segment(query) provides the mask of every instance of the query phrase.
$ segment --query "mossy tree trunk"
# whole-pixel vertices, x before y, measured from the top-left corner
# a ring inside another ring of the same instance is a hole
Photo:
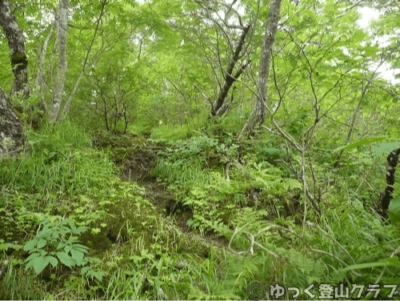
[[[13,95],[15,95],[20,92],[24,98],[29,98],[28,73],[28,62],[27,57],[25,52],[25,48],[22,30],[19,26],[12,11],[8,0],[0,0],[0,24],[2,27],[7,40],[10,51],[12,71],[13,71],[14,78]]]
[[[23,98],[29,98],[28,73],[28,61],[25,52],[25,48],[22,30],[19,26],[12,11],[8,0],[0,0],[0,23],[6,37],[10,51],[11,61],[11,65],[14,77],[13,91],[13,95],[21,94]],[[22,147],[23,143],[23,130],[22,125],[18,117],[14,112],[8,98],[0,87],[0,157],[1,157],[7,154],[19,151]]]
[[[22,147],[23,143],[22,126],[20,121],[17,116],[14,112],[8,99],[4,92],[0,88],[0,157],[1,157],[7,154],[19,151]]]

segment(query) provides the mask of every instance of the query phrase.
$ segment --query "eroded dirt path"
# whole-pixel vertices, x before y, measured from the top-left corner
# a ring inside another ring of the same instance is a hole
[[[150,144],[125,156],[124,160],[118,164],[122,169],[121,178],[124,181],[128,181],[137,182],[140,186],[144,187],[146,192],[145,197],[152,202],[159,212],[167,218],[171,218],[181,231],[188,234],[197,240],[208,245],[213,245],[219,247],[226,247],[228,243],[227,239],[215,233],[206,233],[202,235],[188,226],[187,222],[193,215],[192,210],[177,200],[175,196],[167,189],[166,185],[158,181],[155,177],[150,175],[150,171],[154,168],[157,162],[157,151],[164,149],[166,147]]]

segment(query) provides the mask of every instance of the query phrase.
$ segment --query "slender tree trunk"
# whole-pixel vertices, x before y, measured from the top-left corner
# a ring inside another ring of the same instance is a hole
[[[36,78],[36,83],[39,87],[39,92],[43,97],[44,91],[44,69],[43,71],[47,51],[50,40],[53,35],[54,32],[56,27],[56,21],[54,21],[54,23],[51,27],[49,33],[46,38],[40,50],[39,60],[38,67],[38,72]]]
[[[267,98],[268,88],[269,69],[271,62],[271,56],[273,44],[275,40],[278,24],[280,17],[281,0],[274,0],[271,4],[265,33],[263,42],[263,46],[260,61],[258,83],[258,93],[256,109],[257,122],[261,124],[265,121],[265,107]]]
[[[68,19],[68,0],[60,0],[60,7],[58,19],[59,56],[59,58],[57,73],[55,81],[55,85],[53,93],[53,102],[52,107],[50,110],[50,122],[53,124],[58,120],[62,99],[66,77],[67,67],[67,41]]]
[[[251,26],[249,25],[243,29],[241,37],[229,64],[225,73],[224,79],[224,84],[216,100],[212,106],[212,116],[222,116],[229,106],[223,104],[228,94],[230,89],[235,81],[240,77],[244,70],[250,62],[249,61],[245,64],[233,75],[233,71],[241,55],[242,49],[245,43],[245,38],[249,31]]]
[[[21,29],[16,21],[15,17],[10,7],[9,0],[0,0],[0,24],[2,27],[7,40],[10,51],[12,71],[14,76],[13,95],[15,95],[20,92],[24,98],[29,98],[28,73],[28,62],[27,57],[25,53],[25,48],[22,30]]]
[[[262,124],[265,120],[267,101],[268,85],[269,69],[271,61],[271,56],[273,44],[275,40],[278,24],[280,17],[280,12],[281,4],[282,0],[272,0],[270,7],[268,18],[268,21],[266,25],[261,54],[258,78],[257,93],[257,100],[255,109],[244,128],[244,132],[251,133],[253,132],[257,124]]]

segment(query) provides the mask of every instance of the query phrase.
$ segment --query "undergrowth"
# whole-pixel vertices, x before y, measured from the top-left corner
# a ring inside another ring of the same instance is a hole
[[[163,216],[146,198],[146,191],[136,183],[121,182],[113,160],[121,154],[146,147],[152,142],[130,136],[95,139],[97,148],[92,147],[90,136],[73,124],[66,122],[53,127],[45,127],[39,132],[28,132],[26,150],[16,157],[2,161],[0,168],[0,263],[9,260],[7,272],[0,281],[0,298],[12,299],[247,299],[247,287],[256,280],[267,288],[275,283],[304,289],[311,284],[371,283],[398,284],[398,250],[400,235],[397,225],[384,225],[374,210],[373,201],[365,194],[356,194],[356,181],[335,178],[331,166],[321,158],[316,167],[324,184],[335,180],[335,186],[322,191],[321,216],[316,215],[305,202],[302,185],[286,165],[287,154],[273,137],[263,137],[240,145],[231,134],[192,132],[192,138],[181,140],[185,135],[177,134],[176,140],[158,153],[158,162],[151,175],[166,183],[178,201],[191,208],[192,216],[188,223],[193,233],[183,233],[170,218]],[[361,170],[366,174],[364,181],[370,183],[379,168],[364,154],[357,157],[354,152],[354,160],[365,160],[359,164],[355,163],[346,169],[350,179]],[[222,246],[203,242],[198,232],[225,237],[226,244]],[[310,299],[302,290],[299,298]],[[287,291],[282,298],[291,299]],[[384,299],[388,292],[383,292],[379,297]]]

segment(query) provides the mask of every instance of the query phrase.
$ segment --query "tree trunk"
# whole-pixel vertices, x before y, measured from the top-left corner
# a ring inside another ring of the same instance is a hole
[[[256,125],[261,124],[265,121],[265,110],[267,103],[269,69],[270,66],[272,49],[275,38],[280,17],[280,12],[281,4],[282,0],[272,0],[270,7],[269,13],[264,36],[259,68],[257,92],[257,101],[255,110],[250,117],[245,127],[244,131],[249,133],[253,132]]]
[[[67,67],[67,41],[68,19],[68,0],[60,0],[60,7],[58,19],[58,27],[59,49],[59,59],[57,73],[55,81],[55,85],[53,95],[53,102],[52,107],[50,110],[50,122],[53,124],[58,120],[62,99],[66,77]]]
[[[400,149],[396,149],[391,152],[390,153],[387,158],[388,166],[387,165],[386,178],[387,186],[382,194],[380,199],[380,203],[382,207],[382,217],[387,218],[388,216],[388,211],[390,203],[393,197],[394,188],[393,186],[395,183],[395,175],[396,167],[397,167],[400,155]]]
[[[44,82],[44,67],[46,55],[51,37],[52,37],[56,27],[56,22],[55,20],[51,27],[49,33],[40,49],[39,54],[38,72],[37,74],[36,81],[36,85],[38,85],[40,95],[43,97],[45,91],[44,88],[45,87]]]
[[[212,106],[212,116],[222,116],[226,110],[227,110],[228,106],[224,106],[224,102],[227,96],[229,91],[233,84],[240,76],[250,62],[249,61],[245,64],[233,75],[233,71],[241,55],[242,49],[245,43],[245,39],[250,29],[250,25],[249,25],[243,29],[241,37],[229,64],[227,68],[225,76],[224,84],[216,100]]]
[[[27,57],[25,53],[25,49],[23,35],[21,28],[20,28],[10,7],[9,0],[0,0],[0,24],[3,29],[8,42],[8,44],[10,51],[12,71],[14,76],[13,95],[15,95],[20,92],[24,98],[29,98],[28,73],[28,62]]]
[[[22,30],[20,28],[10,7],[9,0],[0,0],[0,23],[7,39],[11,58],[11,65],[14,77],[13,91],[12,94],[17,96],[17,93],[21,93],[24,98],[29,98],[28,73],[28,61],[25,52],[25,48]],[[18,117],[14,112],[8,98],[7,97],[0,87],[0,158],[7,154],[19,151],[23,145],[23,130],[22,125]]]
[[[4,92],[0,88],[0,158],[6,154],[19,151],[22,147],[23,143],[22,126],[20,121],[17,116],[13,111],[10,103]]]

